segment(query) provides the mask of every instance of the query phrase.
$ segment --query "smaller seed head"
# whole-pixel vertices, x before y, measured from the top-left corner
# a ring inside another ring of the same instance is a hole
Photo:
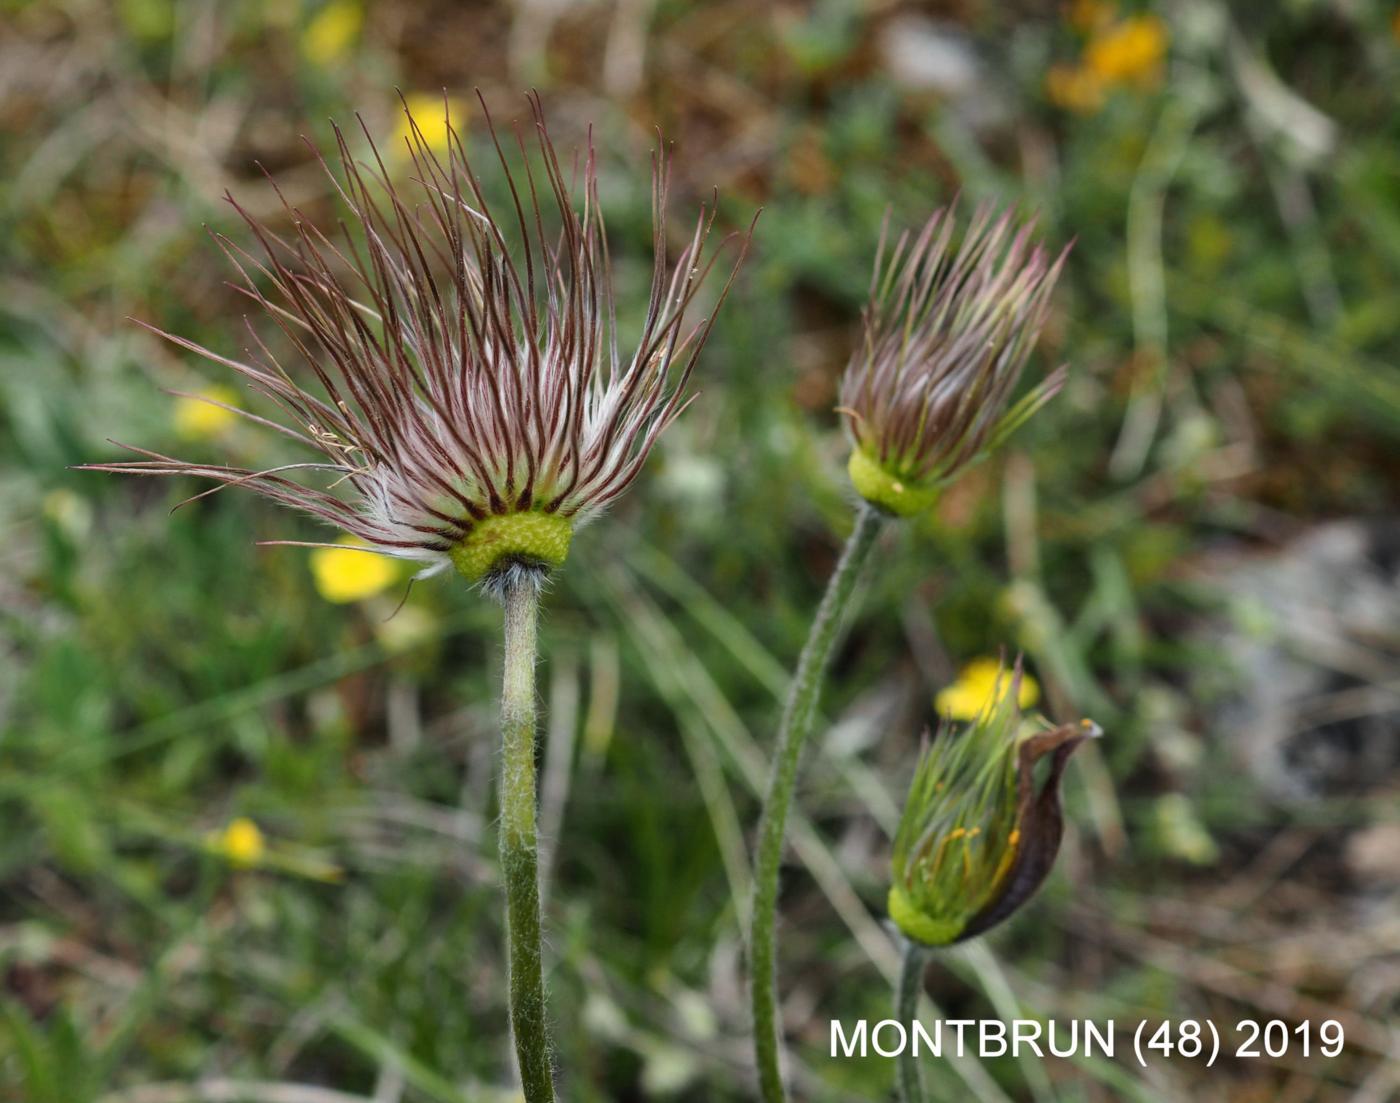
[[[887,257],[883,238],[864,317],[864,336],[843,377],[840,411],[846,416],[854,450],[849,469],[857,491],[868,501],[893,515],[908,516],[931,507],[941,486],[991,451],[1063,386],[1064,370],[1053,372],[1024,398],[1008,408],[1009,399],[1047,317],[1049,299],[1065,256],[1052,261],[1033,237],[1033,223],[1017,226],[1012,214],[979,208],[955,248],[953,210],[938,210],[916,235],[902,234]]]

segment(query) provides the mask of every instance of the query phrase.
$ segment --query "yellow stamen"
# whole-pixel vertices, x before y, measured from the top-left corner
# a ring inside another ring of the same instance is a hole
[[[930,863],[930,868],[936,876],[936,871],[942,867],[944,852],[955,836],[950,835],[944,837],[940,842],[934,857]]]

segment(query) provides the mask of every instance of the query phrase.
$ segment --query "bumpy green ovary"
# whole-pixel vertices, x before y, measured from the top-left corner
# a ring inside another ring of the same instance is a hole
[[[497,567],[513,559],[541,564],[551,569],[559,567],[566,559],[572,535],[572,522],[556,514],[531,511],[492,516],[476,524],[468,536],[448,553],[460,573],[470,581],[478,581]]]
[[[891,919],[907,937],[926,946],[937,947],[953,943],[966,925],[966,920],[951,920],[934,918],[919,910],[902,888],[897,884],[892,886],[888,894],[887,907]]]
[[[939,492],[937,487],[904,481],[882,468],[863,448],[857,447],[852,451],[848,464],[849,475],[856,490],[866,501],[888,512],[904,517],[912,516],[928,510],[937,500]]]

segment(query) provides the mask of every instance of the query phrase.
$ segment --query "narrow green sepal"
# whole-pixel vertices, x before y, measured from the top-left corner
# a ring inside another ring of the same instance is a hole
[[[491,516],[477,523],[466,538],[452,548],[448,554],[458,571],[471,582],[479,581],[494,569],[514,560],[540,564],[551,569],[561,566],[566,559],[571,540],[573,527],[569,520],[556,514],[529,511]]]
[[[886,470],[862,448],[858,447],[852,451],[848,464],[848,472],[854,487],[865,500],[888,513],[903,517],[909,517],[929,510],[939,498],[939,488],[935,485],[925,485],[901,479]]]
[[[898,884],[891,886],[888,896],[887,907],[890,918],[906,937],[925,946],[934,947],[946,946],[956,941],[966,923],[960,921],[935,919],[920,911]]]

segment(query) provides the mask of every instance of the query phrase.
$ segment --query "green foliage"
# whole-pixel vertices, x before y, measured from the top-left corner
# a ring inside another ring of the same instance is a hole
[[[1188,4],[1163,76],[1080,115],[1046,101],[1046,67],[1074,59],[1082,36],[1046,5],[952,5],[987,83],[962,96],[900,83],[882,52],[890,5],[661,3],[633,36],[613,16],[649,5],[571,5],[555,27],[511,24],[550,5],[363,3],[364,28],[334,63],[304,56],[310,2],[3,1],[6,59],[0,111],[0,1098],[36,1103],[126,1103],[141,1086],[209,1080],[319,1084],[368,1099],[387,1081],[410,1103],[509,1099],[494,788],[498,614],[462,584],[439,578],[360,603],[334,606],[318,597],[303,549],[255,547],[259,539],[324,539],[325,531],[232,490],[170,511],[199,487],[77,473],[69,465],[120,458],[109,438],[215,462],[280,463],[284,442],[245,426],[215,440],[180,440],[168,394],[230,380],[125,320],[135,316],[239,357],[246,309],[203,225],[247,243],[223,189],[275,222],[278,205],[258,163],[322,226],[336,211],[300,134],[328,138],[327,116],[392,133],[395,88],[467,96],[478,81],[500,120],[524,114],[518,91],[538,80],[563,148],[594,118],[619,285],[639,308],[649,205],[644,170],[654,121],[677,143],[674,224],[718,186],[722,221],[739,228],[763,205],[757,246],[694,377],[699,394],[632,494],[578,536],[542,620],[542,811],[548,867],[546,976],[569,1100],[747,1100],[745,1016],[738,980],[752,826],[785,680],[850,519],[846,442],[833,407],[886,208],[902,227],[961,192],[1039,208],[1047,240],[1076,242],[1032,376],[1067,361],[1070,384],[994,458],[946,490],[934,512],[887,538],[823,707],[834,726],[807,773],[784,882],[782,964],[800,1029],[791,1032],[804,1099],[886,1099],[889,1063],[829,1060],[826,1020],[885,1014],[893,951],[881,927],[889,844],[934,694],[964,659],[1023,647],[1057,720],[1092,715],[1107,738],[1077,758],[1066,786],[1071,860],[983,958],[954,953],[933,992],[950,1013],[990,1016],[997,990],[1029,1017],[1264,1014],[1284,982],[1210,924],[1248,908],[1252,921],[1351,923],[1334,870],[1277,889],[1296,838],[1323,839],[1394,810],[1358,797],[1283,809],[1255,794],[1204,684],[1226,695],[1238,673],[1192,628],[1225,604],[1192,573],[1219,546],[1341,515],[1394,513],[1400,424],[1400,210],[1391,5],[1264,4],[1235,28],[1276,81],[1248,81],[1230,50],[1229,4]],[[1007,1099],[1185,1098],[1214,1083],[1188,1062],[1155,1081],[1131,1067],[1045,1063],[1053,1093],[1011,1059],[931,1064],[938,1098]],[[237,815],[259,823],[272,857],[255,869],[233,868],[206,841]],[[1370,1023],[1366,993],[1310,975],[1308,998]],[[1356,1090],[1376,1059],[1360,1032],[1324,1090]],[[1268,1063],[1238,1070],[1240,1097],[1284,1092]]]

